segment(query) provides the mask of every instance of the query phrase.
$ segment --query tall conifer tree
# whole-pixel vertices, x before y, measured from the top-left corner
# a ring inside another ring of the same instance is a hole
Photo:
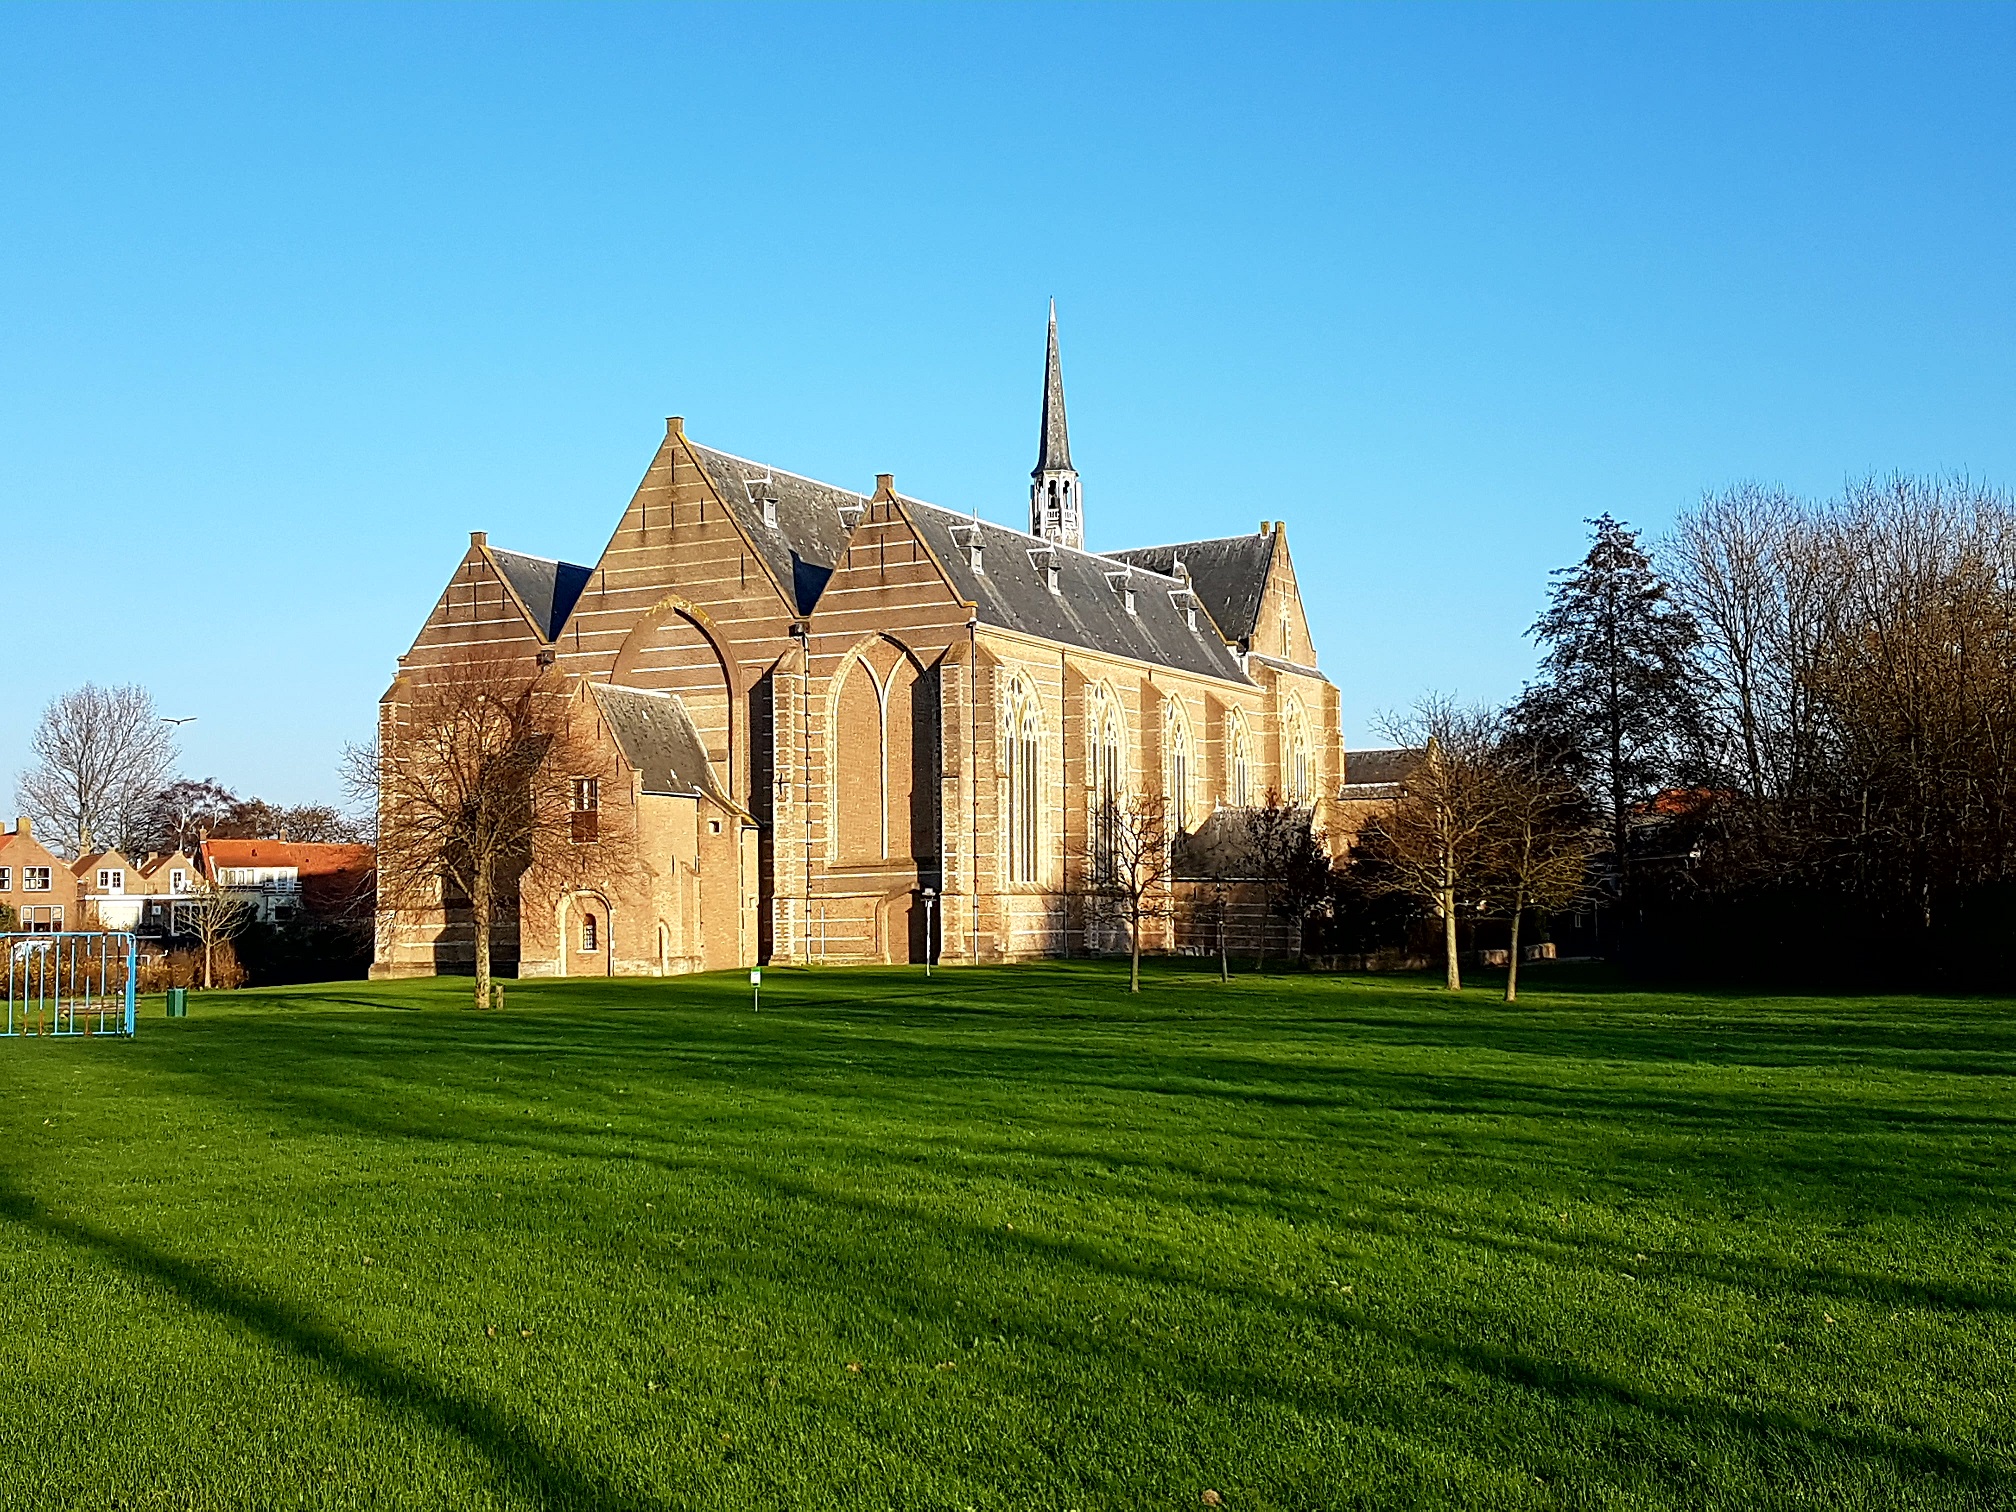
[[[1628,887],[1631,808],[1681,777],[1691,734],[1698,722],[1692,655],[1700,637],[1694,620],[1674,599],[1638,542],[1638,533],[1606,514],[1591,520],[1593,543],[1581,564],[1556,571],[1549,606],[1529,632],[1546,648],[1538,677],[1515,707],[1515,722],[1577,778],[1605,821],[1620,887]]]

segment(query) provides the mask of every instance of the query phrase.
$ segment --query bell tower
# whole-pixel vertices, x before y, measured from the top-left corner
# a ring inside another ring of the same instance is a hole
[[[1046,371],[1038,458],[1032,474],[1030,534],[1073,549],[1083,550],[1083,518],[1079,476],[1071,465],[1054,302],[1050,306]]]

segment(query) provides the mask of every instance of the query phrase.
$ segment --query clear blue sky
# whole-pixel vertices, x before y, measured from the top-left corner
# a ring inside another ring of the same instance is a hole
[[[1753,477],[1821,493],[1862,471],[1953,469],[2016,484],[2016,10],[2001,8],[1268,8],[63,7],[0,18],[0,514],[9,569],[0,692],[0,789],[9,789],[41,703],[81,680],[145,682],[187,726],[184,769],[281,801],[329,797],[341,743],[369,735],[376,698],[468,538],[592,562],[674,412],[705,442],[859,488],[890,470],[907,492],[1019,523],[1036,439],[1045,299],[1058,298],[1073,434],[1095,548],[1247,530],[1285,518],[1326,668],[1341,687],[1351,736],[1429,688],[1500,699],[1527,677],[1547,569],[1580,555],[1583,517],[1606,509],[1656,532],[1702,490]]]

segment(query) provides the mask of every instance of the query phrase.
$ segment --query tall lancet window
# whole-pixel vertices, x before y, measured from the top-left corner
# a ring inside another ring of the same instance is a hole
[[[1289,800],[1301,806],[1310,802],[1312,785],[1311,756],[1306,720],[1299,704],[1291,704],[1284,720],[1284,761]]]
[[[1241,808],[1252,807],[1254,774],[1250,740],[1244,722],[1235,714],[1229,722],[1228,737],[1228,772],[1229,800],[1232,806]]]
[[[1093,687],[1088,702],[1088,723],[1092,739],[1090,764],[1094,871],[1101,877],[1109,875],[1113,867],[1119,821],[1126,786],[1124,725],[1116,697],[1105,686]]]
[[[1006,860],[1008,881],[1026,883],[1040,880],[1040,806],[1043,789],[1040,715],[1036,701],[1026,684],[1018,677],[1010,681],[1005,702],[1003,737],[1007,760]]]
[[[1172,701],[1166,719],[1166,743],[1167,757],[1166,790],[1167,819],[1172,833],[1187,833],[1189,829],[1189,734],[1178,704]]]

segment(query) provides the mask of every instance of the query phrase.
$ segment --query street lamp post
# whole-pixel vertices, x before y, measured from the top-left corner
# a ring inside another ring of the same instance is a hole
[[[927,980],[931,977],[933,965],[933,908],[937,898],[935,890],[927,886],[920,890],[926,916],[924,949]]]

